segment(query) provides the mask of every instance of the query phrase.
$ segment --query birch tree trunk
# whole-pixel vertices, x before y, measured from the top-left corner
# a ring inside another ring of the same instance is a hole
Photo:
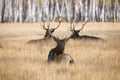
[[[84,8],[85,4],[84,6],[84,0],[80,0],[80,9],[81,17],[81,21],[84,21],[84,14],[85,6]]]
[[[79,4],[76,0],[74,3],[74,7],[73,10],[74,8],[73,12],[73,14],[74,12],[73,17],[74,15],[73,20],[78,22],[80,19],[80,9]]]
[[[14,16],[13,14],[14,18],[14,22],[18,22],[19,16],[19,0],[14,0]]]
[[[61,20],[63,16],[63,11],[64,5],[64,1],[62,1],[58,3],[58,0],[56,0],[56,8],[59,19]]]
[[[88,21],[88,13],[89,15],[88,10],[88,0],[85,0],[85,9],[84,13],[85,13],[84,17],[85,17],[84,21]]]
[[[28,0],[28,6],[27,10],[28,8],[27,13],[27,17],[26,22],[32,22],[32,0]]]
[[[49,0],[44,0],[43,7],[43,14],[44,12],[43,17],[44,22],[45,21],[49,21]]]
[[[105,14],[104,16],[105,8],[105,0],[103,0],[103,3],[102,10],[100,18],[103,23],[105,20]]]
[[[54,21],[55,19],[55,9],[56,3],[55,5],[55,0],[49,0],[49,19],[50,21]]]
[[[71,12],[72,14],[71,10],[72,10],[71,4],[72,6],[71,0],[65,0],[65,11],[66,15],[65,18],[67,21],[67,22],[71,21]]]
[[[23,22],[26,22],[27,20],[27,13],[28,7],[26,3],[28,2],[23,1],[23,10],[22,14]]]
[[[114,22],[119,22],[120,20],[120,6],[118,0],[115,0],[114,9]]]
[[[95,22],[96,20],[96,0],[93,0],[93,4],[92,17],[92,21]]]
[[[19,22],[22,23],[23,21],[23,0],[19,0]]]
[[[8,22],[9,16],[9,0],[5,0],[5,4],[4,15],[4,22]]]
[[[0,0],[0,22],[3,22],[3,18],[4,14],[3,16],[4,12],[5,4],[5,0]]]
[[[105,5],[105,21],[111,21],[111,5],[110,2],[111,4],[110,0],[106,0]]]
[[[37,0],[0,0],[0,22],[21,22],[19,23],[26,22],[35,22],[48,21],[52,21],[64,19],[63,21],[67,21],[68,22],[73,20],[76,21],[88,21],[97,22],[95,21],[110,22],[112,21],[116,22],[120,22],[120,5],[119,0],[84,0],[39,0],[41,1]],[[114,5],[112,4],[114,1]],[[100,3],[101,2],[103,3]]]

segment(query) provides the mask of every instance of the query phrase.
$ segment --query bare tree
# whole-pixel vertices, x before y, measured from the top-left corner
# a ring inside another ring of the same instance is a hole
[[[71,36],[69,37],[72,39],[87,40],[99,40],[103,41],[105,40],[99,37],[92,36],[84,35],[79,35],[79,33],[82,29],[83,31],[84,26],[86,25],[88,21],[86,21],[83,25],[82,23],[82,28],[78,30],[75,29],[74,23],[71,23],[70,25],[70,29],[72,32]],[[73,27],[72,28],[72,26],[73,26]]]

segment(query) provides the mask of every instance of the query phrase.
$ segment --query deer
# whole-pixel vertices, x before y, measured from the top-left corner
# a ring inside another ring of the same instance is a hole
[[[26,43],[38,43],[42,41],[46,41],[51,39],[51,37],[50,32],[52,34],[58,27],[59,29],[60,24],[61,26],[61,21],[59,21],[59,25],[58,23],[57,27],[53,28],[50,28],[50,24],[47,25],[47,29],[45,26],[45,20],[43,24],[44,25],[40,25],[44,28],[42,29],[46,31],[46,32],[44,36],[44,38],[35,40],[31,40]]]
[[[65,46],[66,42],[70,39],[68,38],[61,39],[54,37],[56,36],[52,36],[52,37],[56,43],[57,44],[56,47],[52,48],[49,52],[47,62],[49,63],[53,62],[57,62],[58,63],[63,62],[67,63],[68,61],[69,64],[73,64],[74,62],[73,58],[68,54],[64,52],[65,48]]]
[[[105,40],[99,37],[86,35],[79,35],[80,31],[84,29],[84,26],[89,22],[87,21],[83,24],[82,25],[81,29],[77,30],[76,31],[73,21],[70,25],[70,31],[72,31],[72,33],[70,37],[70,38],[75,40],[76,39],[83,40],[87,40],[100,41],[105,41]],[[73,28],[72,26],[73,24]]]

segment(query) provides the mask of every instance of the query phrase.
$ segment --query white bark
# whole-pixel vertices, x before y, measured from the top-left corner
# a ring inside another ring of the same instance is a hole
[[[19,7],[19,0],[14,0],[14,22],[18,22],[19,14],[19,9],[18,11]]]
[[[115,22],[119,22],[120,20],[120,3],[119,5],[118,0],[115,0],[114,9],[114,20]]]
[[[5,10],[4,15],[4,21],[7,22],[8,22],[9,17],[8,19],[9,15],[9,0],[5,0],[5,5],[6,3],[5,8],[4,12]]]
[[[63,15],[64,2],[62,2],[58,3],[58,0],[56,0],[56,8],[59,18],[60,16],[60,21],[62,19]]]
[[[79,21],[80,19],[79,15],[80,17],[80,8],[79,3],[75,2],[74,7],[74,16],[73,14],[74,18],[73,20],[75,21]]]
[[[33,22],[50,21],[55,21],[55,19],[64,19],[64,21],[68,21],[68,22],[73,20],[76,21],[94,21],[92,22],[99,21],[105,22],[108,21],[113,21],[114,18],[114,22],[120,22],[120,5],[119,0],[115,0],[114,7],[113,9],[111,5],[112,4],[111,0],[102,0],[104,2],[103,3],[102,8],[100,7],[100,3],[99,3],[101,0],[44,0],[43,1],[42,3],[37,0],[27,0],[27,4],[22,2],[25,0],[0,0],[0,22],[19,22],[21,23],[26,21],[27,22]],[[5,1],[5,5],[4,3]]]
[[[105,14],[104,16],[105,8],[105,0],[103,0],[103,3],[102,10],[100,18],[103,23],[105,20]]]
[[[19,0],[19,22],[22,23],[23,21],[23,0]]]
[[[81,21],[84,21],[84,9],[85,11],[84,5],[84,1],[82,0],[80,0],[80,11],[81,17]]]
[[[27,17],[26,22],[32,22],[32,0],[28,0],[28,4]]]
[[[50,21],[54,21],[55,17],[55,0],[49,0],[49,19]]]
[[[65,17],[68,22],[71,21],[71,14],[70,16],[71,12],[71,7],[72,3],[71,5],[71,0],[65,0],[65,10],[66,16]]]
[[[96,10],[95,12],[96,8],[96,0],[93,0],[93,5],[92,14],[93,12],[92,17],[92,21],[95,22],[96,20]]]
[[[9,0],[9,20],[7,21],[12,22],[13,22],[13,7],[12,9],[13,5],[12,7],[13,3],[13,0]]]
[[[99,1],[101,0],[96,0],[95,7],[96,19],[96,21],[99,21],[99,14],[100,16],[99,9]]]
[[[3,0],[0,0],[0,22],[2,22],[2,13],[3,3],[4,5]]]
[[[44,0],[43,7],[43,14],[44,12],[43,17],[44,22],[45,21],[49,21],[49,0]]]
[[[85,10],[84,14],[85,12],[84,18],[85,16],[85,20],[83,21],[88,21],[88,13],[89,15],[88,10],[88,0],[85,0]]]

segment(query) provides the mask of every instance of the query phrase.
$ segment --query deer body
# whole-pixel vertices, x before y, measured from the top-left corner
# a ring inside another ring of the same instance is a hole
[[[80,35],[76,32],[74,33],[73,31],[73,34],[69,37],[72,39],[87,40],[92,40],[96,41],[94,40],[98,41],[97,40],[103,41],[105,40],[99,37],[86,35]]]
[[[65,48],[65,44],[67,40],[68,39],[63,39],[61,40],[57,38],[54,37],[54,39],[57,44],[57,46],[49,51],[48,58],[48,60],[47,60],[49,63],[55,61],[56,62],[67,61],[68,59],[68,63],[73,63],[74,61],[70,55],[64,53]]]
[[[54,38],[54,39],[57,44],[57,46],[49,51],[48,60],[48,62],[50,62],[56,59],[54,58],[59,55],[64,53],[65,45],[65,41],[63,40],[59,40],[56,38]]]
[[[86,40],[99,40],[104,41],[102,38],[98,37],[85,35],[82,35],[78,38]]]
[[[50,40],[51,39],[51,35],[49,34],[51,34],[60,26],[61,22],[59,22],[59,25],[55,28],[50,28],[50,25],[48,25],[48,28],[45,28],[45,21],[43,27],[43,28],[46,32],[44,36],[44,38],[35,40],[31,40],[26,43],[39,43],[45,41],[45,42]]]
[[[99,41],[103,41],[105,40],[99,37],[86,35],[79,35],[79,33],[84,27],[84,26],[87,22],[84,24],[83,24],[81,29],[77,30],[76,31],[74,25],[73,28],[71,26],[73,25],[71,24],[70,28],[72,32],[71,36],[69,37],[72,39],[87,40],[95,40],[93,41],[97,40],[95,41],[101,40]]]

